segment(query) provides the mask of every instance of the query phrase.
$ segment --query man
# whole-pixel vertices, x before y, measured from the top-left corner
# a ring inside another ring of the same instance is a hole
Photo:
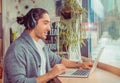
[[[73,67],[74,68],[82,67],[90,70],[92,63],[85,62],[81,63],[76,62],[67,60],[68,59],[63,59],[59,56],[54,53],[47,47],[43,41],[44,39],[45,41],[48,32],[51,28],[50,27],[50,18],[47,11],[41,8],[32,8],[25,16],[21,17],[17,17],[17,22],[20,24],[25,26],[25,30],[24,31],[19,38],[14,41],[10,46],[7,51],[6,55],[4,58],[4,82],[7,83],[45,83],[60,74],[66,72],[67,68]],[[52,66],[52,70],[51,68]]]

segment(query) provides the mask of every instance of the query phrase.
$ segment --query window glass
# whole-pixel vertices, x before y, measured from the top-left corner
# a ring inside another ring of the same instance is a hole
[[[118,67],[120,67],[120,51],[119,53],[120,47],[120,8],[118,7],[120,7],[119,3],[120,5],[120,0],[84,0],[88,2],[87,6],[88,8],[88,25],[87,23],[89,30],[89,51],[93,58],[95,58],[102,47],[104,47],[104,49],[100,58],[100,62],[101,62]]]

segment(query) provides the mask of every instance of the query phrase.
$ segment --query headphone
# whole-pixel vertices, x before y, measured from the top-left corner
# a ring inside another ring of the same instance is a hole
[[[36,25],[37,24],[36,21],[33,16],[33,11],[32,11],[28,20],[28,27],[31,29],[33,29]]]

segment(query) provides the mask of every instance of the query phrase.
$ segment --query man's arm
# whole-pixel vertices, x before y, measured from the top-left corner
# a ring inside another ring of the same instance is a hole
[[[57,64],[52,68],[53,69],[44,75],[40,76],[39,75],[36,79],[37,83],[45,83],[52,79],[58,75],[65,72],[66,71],[66,67],[62,64]]]
[[[62,64],[58,64],[54,65],[52,69],[47,73],[41,76],[35,77],[37,76],[31,77],[27,77],[26,74],[25,66],[26,64],[25,60],[22,60],[25,58],[21,58],[21,54],[20,54],[17,56],[14,55],[12,51],[12,54],[11,54],[8,52],[10,54],[9,56],[5,55],[7,56],[4,60],[4,65],[6,72],[3,73],[6,73],[7,77],[11,83],[19,83],[17,82],[21,83],[25,82],[23,83],[45,83],[52,79],[58,75],[66,71],[66,67]],[[19,51],[20,53],[20,50]],[[34,71],[33,72],[34,74]]]
[[[60,63],[64,64],[67,68],[81,68],[79,67],[87,69],[91,69],[92,65],[93,65],[92,62],[82,62],[82,63],[68,60],[69,59],[62,59],[62,62]]]

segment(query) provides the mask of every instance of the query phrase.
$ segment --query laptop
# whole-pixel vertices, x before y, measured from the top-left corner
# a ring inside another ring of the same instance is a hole
[[[64,77],[81,77],[86,78],[91,74],[93,73],[97,66],[99,60],[104,48],[101,48],[100,51],[99,51],[97,56],[94,61],[93,66],[90,70],[82,69],[83,68],[77,69],[70,69],[66,72],[59,75],[57,76]]]

